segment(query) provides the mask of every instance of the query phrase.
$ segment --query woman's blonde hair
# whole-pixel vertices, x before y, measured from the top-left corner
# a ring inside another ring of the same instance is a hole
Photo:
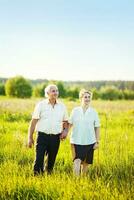
[[[90,91],[85,89],[81,89],[79,93],[79,97],[80,99],[83,98],[84,94],[87,93],[90,95],[90,99],[92,99],[93,93]]]

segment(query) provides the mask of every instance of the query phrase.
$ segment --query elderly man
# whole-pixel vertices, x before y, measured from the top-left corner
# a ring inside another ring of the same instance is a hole
[[[37,137],[36,150],[36,157],[34,165],[34,175],[39,174],[44,172],[44,156],[46,155],[48,156],[46,169],[48,173],[51,173],[53,169],[55,161],[58,151],[60,143],[60,139],[65,139],[67,135],[68,131],[68,116],[67,111],[65,105],[57,100],[59,94],[58,89],[56,85],[48,85],[45,89],[45,95],[47,99],[40,101],[36,106],[34,110],[28,132],[28,145],[30,148],[34,144],[33,135],[36,126],[36,130],[38,133]]]

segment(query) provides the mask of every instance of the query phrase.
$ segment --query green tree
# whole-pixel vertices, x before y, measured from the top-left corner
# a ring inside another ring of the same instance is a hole
[[[5,85],[1,83],[0,84],[0,95],[5,95]]]
[[[44,93],[45,95],[44,90],[47,85],[46,83],[42,83],[44,84],[39,84],[33,88],[33,96],[36,97],[44,97]]]
[[[60,81],[56,83],[56,84],[58,88],[60,97],[65,98],[66,96],[66,90],[64,86],[63,82]]]
[[[116,87],[112,86],[104,86],[106,87],[102,87],[100,90],[100,95],[102,99],[107,100],[117,100],[119,97],[119,91]]]
[[[73,87],[75,88],[68,88],[67,91],[67,97],[70,97],[72,99],[78,99],[79,97],[79,90],[81,90],[77,87]]]
[[[128,100],[131,99],[129,100],[134,100],[134,91],[131,91],[126,89],[126,90],[123,91],[124,99]]]
[[[96,88],[92,88],[91,90],[93,93],[93,99],[98,99],[100,97],[100,93],[99,92]]]
[[[21,98],[26,98],[31,97],[32,93],[32,87],[29,82],[28,80],[27,80],[21,76],[16,76],[16,77],[8,79],[5,86],[6,95],[9,96]]]

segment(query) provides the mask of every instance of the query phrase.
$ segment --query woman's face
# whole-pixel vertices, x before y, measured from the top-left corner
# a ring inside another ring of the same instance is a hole
[[[89,104],[91,100],[91,95],[89,93],[85,93],[82,98],[82,104],[85,105],[89,105]]]

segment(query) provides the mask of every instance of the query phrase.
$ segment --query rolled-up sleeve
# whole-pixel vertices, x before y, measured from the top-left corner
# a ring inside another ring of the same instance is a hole
[[[64,107],[65,111],[64,109],[64,114],[63,121],[68,121],[69,116],[68,118],[68,112],[66,108],[67,107]]]
[[[69,118],[69,123],[72,124],[73,124],[73,118],[74,112],[72,111]]]
[[[32,119],[39,119],[40,118],[41,108],[41,104],[39,102],[35,107],[34,111],[32,115]]]
[[[95,118],[94,123],[94,127],[100,127],[100,120],[97,112],[95,112]]]

